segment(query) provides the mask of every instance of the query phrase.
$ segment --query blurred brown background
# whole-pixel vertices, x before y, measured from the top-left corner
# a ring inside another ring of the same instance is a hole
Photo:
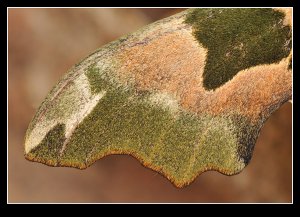
[[[8,94],[9,111],[8,116],[8,145],[9,157],[8,202],[292,202],[292,169],[291,165],[292,145],[292,104],[284,104],[266,123],[257,142],[251,163],[238,175],[229,177],[215,172],[207,172],[198,177],[191,185],[182,189],[175,188],[168,180],[152,170],[145,168],[133,157],[122,155],[106,157],[85,170],[80,170],[69,168],[54,168],[25,160],[23,156],[23,141],[26,129],[37,108],[48,92],[63,74],[72,66],[97,48],[125,34],[154,21],[181,11],[183,9],[9,9],[8,14],[9,51]]]

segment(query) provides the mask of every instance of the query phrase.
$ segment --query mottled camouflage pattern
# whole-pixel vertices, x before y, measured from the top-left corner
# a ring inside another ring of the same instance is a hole
[[[201,173],[208,170],[215,170],[227,175],[237,174],[249,163],[257,137],[264,122],[282,104],[290,99],[292,94],[291,53],[290,45],[291,35],[289,31],[291,23],[285,11],[267,9],[268,18],[262,16],[267,13],[256,13],[262,20],[271,19],[268,23],[277,23],[272,27],[262,29],[261,34],[281,43],[276,45],[278,49],[271,49],[275,53],[273,59],[264,57],[268,62],[247,61],[247,67],[241,67],[244,62],[239,62],[238,70],[225,77],[220,74],[211,76],[219,81],[213,81],[212,90],[205,88],[203,77],[210,57],[210,47],[204,45],[196,34],[202,26],[194,20],[191,22],[192,13],[197,13],[196,19],[215,19],[208,13],[192,9],[151,24],[136,32],[109,44],[96,51],[71,69],[52,90],[39,108],[28,128],[25,139],[25,158],[53,166],[68,166],[83,169],[102,157],[112,154],[129,154],[140,160],[143,165],[161,173],[179,187],[189,184]],[[235,9],[221,9],[227,16],[238,17]],[[270,55],[268,46],[262,47],[259,43],[252,46],[261,48],[261,55]],[[269,28],[283,28],[285,32],[278,34]],[[230,54],[226,60],[223,64],[230,64]],[[247,42],[246,35],[243,31],[243,41]],[[223,63],[216,59],[210,62]],[[245,20],[238,25],[246,25]],[[212,25],[219,22],[212,20]],[[219,13],[219,9],[211,9],[215,11]],[[217,24],[210,28],[218,28]],[[232,57],[232,61],[236,61],[236,57]],[[226,26],[222,28],[226,31]]]

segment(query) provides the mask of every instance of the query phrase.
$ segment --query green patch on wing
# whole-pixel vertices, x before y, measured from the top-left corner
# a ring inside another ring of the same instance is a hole
[[[171,110],[166,107],[155,104],[147,99],[154,93],[148,92],[141,94],[135,92],[133,87],[126,87],[118,85],[110,80],[101,70],[95,67],[91,67],[86,71],[92,90],[96,93],[105,90],[106,94],[98,103],[90,114],[78,125],[70,139],[60,159],[60,165],[69,165],[81,168],[85,168],[98,159],[112,153],[125,153],[134,155],[150,168],[160,171],[178,186],[182,186],[191,182],[199,173],[213,168],[227,174],[234,174],[240,171],[245,165],[238,153],[239,144],[236,127],[229,117],[219,117],[206,116],[200,117],[182,110],[175,114]]]
[[[34,159],[36,161],[44,163],[55,166],[59,161],[59,153],[62,148],[63,144],[65,140],[66,139],[64,135],[65,133],[65,125],[63,124],[57,124],[54,128],[49,131],[45,137],[38,146],[37,146],[26,155],[26,157],[30,160]]]
[[[268,64],[275,63],[288,56],[292,47],[291,38],[291,30],[289,26],[283,25],[284,13],[269,8],[235,9],[216,9],[193,9],[187,16],[186,23],[193,25],[194,35],[201,44],[208,49],[208,55],[203,76],[204,78],[203,84],[206,89],[213,89],[217,88],[231,79],[241,70],[261,64]]]

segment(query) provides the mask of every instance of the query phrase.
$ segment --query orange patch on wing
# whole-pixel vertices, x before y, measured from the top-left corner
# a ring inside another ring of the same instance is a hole
[[[180,31],[169,33],[167,33],[161,36],[157,36],[147,43],[137,45],[133,47],[127,48],[119,53],[118,58],[121,61],[122,65],[119,70],[120,79],[124,81],[133,80],[135,85],[138,90],[149,90],[163,92],[170,94],[176,98],[182,107],[193,112],[196,108],[195,105],[199,95],[204,93],[202,74],[204,69],[207,52],[195,39],[191,29],[183,29]]]
[[[241,71],[231,80],[219,88],[209,96],[207,100],[202,100],[198,102],[199,108],[198,112],[200,113],[225,114],[233,111],[245,116],[256,122],[260,115],[266,116],[270,115],[268,109],[275,105],[279,105],[291,98],[292,92],[292,74],[290,70],[287,69],[289,57],[276,64],[262,65],[257,66]]]
[[[180,29],[182,30],[161,35],[153,35],[151,40],[121,50],[117,57],[121,61],[121,66],[118,71],[118,75],[122,81],[126,83],[130,80],[132,80],[137,90],[146,91],[144,90],[163,92],[167,93],[175,97],[182,108],[198,114],[221,115],[226,115],[230,113],[239,114],[249,118],[252,122],[258,121],[261,115],[268,116],[270,112],[269,108],[278,105],[291,98],[292,90],[292,75],[288,67],[289,57],[285,58],[281,62],[267,65],[259,65],[241,71],[229,81],[215,90],[208,91],[203,88],[203,73],[207,54],[207,50],[200,45],[195,39],[191,29]]]

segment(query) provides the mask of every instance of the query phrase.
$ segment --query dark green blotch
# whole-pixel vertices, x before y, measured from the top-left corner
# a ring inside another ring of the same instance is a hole
[[[46,163],[47,160],[47,162],[51,161],[53,163],[51,164],[56,164],[58,160],[58,156],[64,142],[66,138],[65,137],[65,124],[57,124],[54,128],[50,130],[38,146],[35,147],[29,154],[30,156],[34,158],[38,161]]]
[[[231,79],[241,70],[261,64],[268,64],[275,63],[288,56],[291,49],[291,28],[283,25],[284,14],[278,11],[268,8],[216,9],[209,9],[194,9],[187,15],[186,22],[194,27],[194,35],[201,44],[208,49],[208,54],[203,76],[204,78],[203,84],[206,89],[213,89],[217,88]]]

